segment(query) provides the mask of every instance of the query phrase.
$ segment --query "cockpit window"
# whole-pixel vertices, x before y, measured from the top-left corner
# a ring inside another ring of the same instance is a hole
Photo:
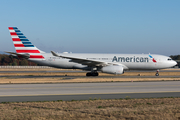
[[[173,59],[169,58],[168,58],[169,61]]]

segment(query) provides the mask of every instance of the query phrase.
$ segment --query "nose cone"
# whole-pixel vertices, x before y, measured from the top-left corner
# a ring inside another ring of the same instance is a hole
[[[173,63],[173,66],[177,65],[177,62],[175,61],[173,61],[172,65]]]
[[[173,60],[169,60],[171,61],[165,62],[164,66],[166,66],[166,68],[171,68],[175,66],[176,64],[177,66],[177,62]]]
[[[177,62],[173,60],[169,62],[171,63],[168,65],[171,65],[172,68],[174,66],[177,65]]]

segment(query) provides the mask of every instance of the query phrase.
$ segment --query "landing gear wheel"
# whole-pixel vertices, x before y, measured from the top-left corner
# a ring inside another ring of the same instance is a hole
[[[159,76],[159,73],[156,73],[155,76]]]
[[[86,73],[86,76],[98,76],[99,75],[98,72],[90,72]]]
[[[159,76],[159,71],[158,69],[155,75],[155,76]]]
[[[93,74],[92,72],[92,76],[98,76],[98,72],[94,72]]]
[[[92,72],[88,72],[87,74],[86,72],[86,76],[92,76],[91,73]]]

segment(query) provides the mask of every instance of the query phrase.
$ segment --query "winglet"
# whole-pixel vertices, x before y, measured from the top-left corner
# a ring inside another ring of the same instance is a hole
[[[52,55],[55,56],[59,57],[60,56],[53,51],[51,51]]]

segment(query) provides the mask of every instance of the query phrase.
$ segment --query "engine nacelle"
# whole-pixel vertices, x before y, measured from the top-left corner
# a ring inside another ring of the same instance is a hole
[[[123,67],[118,65],[109,65],[111,66],[106,66],[101,69],[101,70],[103,73],[116,74],[123,74],[124,72]]]

